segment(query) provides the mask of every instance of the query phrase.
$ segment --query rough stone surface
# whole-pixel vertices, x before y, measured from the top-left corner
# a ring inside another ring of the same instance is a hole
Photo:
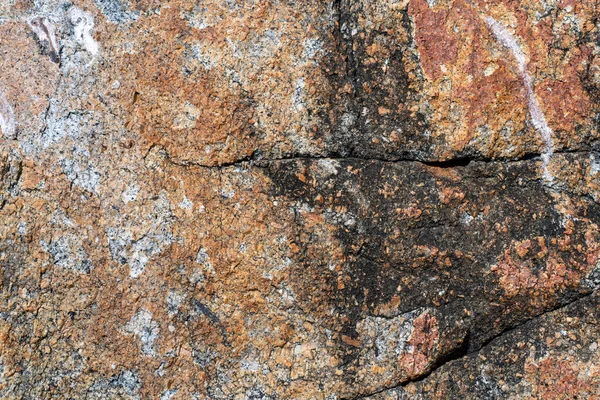
[[[383,391],[366,398],[372,400],[397,399],[454,399],[458,398],[483,399],[531,398],[540,399],[595,399],[600,391],[600,377],[597,360],[599,353],[600,302],[596,293],[565,307],[531,321],[493,341],[477,352],[446,364],[422,381]]]
[[[600,11],[596,1],[428,0],[164,0],[7,0],[0,3],[0,399],[340,399],[479,398],[593,399],[600,391],[599,356],[600,216]]]

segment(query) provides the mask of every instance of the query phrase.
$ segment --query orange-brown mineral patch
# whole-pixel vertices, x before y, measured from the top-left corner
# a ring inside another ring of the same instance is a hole
[[[421,65],[427,76],[434,80],[438,80],[442,75],[447,65],[452,65],[457,62],[458,50],[460,43],[452,32],[452,22],[456,19],[458,15],[464,15],[464,8],[439,8],[431,9],[425,0],[417,0],[409,2],[409,11],[414,20],[416,33],[415,38],[421,57]]]
[[[462,0],[440,1],[430,7],[425,0],[410,1],[408,9],[414,24],[416,46],[426,81],[424,97],[434,107],[430,120],[434,128],[431,134],[443,136],[450,152],[472,149],[490,157],[507,156],[512,157],[531,152],[538,152],[541,145],[539,134],[531,123],[528,95],[523,78],[511,49],[507,48],[494,36],[485,22],[486,18],[493,18],[510,31],[526,58],[527,73],[533,82],[533,94],[539,101],[541,109],[555,135],[555,146],[560,147],[577,147],[589,140],[588,135],[599,135],[589,112],[593,104],[582,80],[593,62],[594,44],[584,39],[593,29],[594,5],[588,0],[575,5],[563,2],[555,7],[556,19],[540,17],[547,11],[539,4],[512,2],[467,2]],[[581,46],[569,45],[581,41]]]
[[[569,220],[564,235],[556,238],[548,238],[540,237],[513,242],[500,258],[498,263],[492,269],[499,277],[500,284],[505,292],[505,298],[509,299],[518,295],[525,296],[533,306],[541,307],[558,292],[566,288],[577,286],[587,273],[596,267],[600,253],[600,247],[596,240],[598,233],[597,226],[591,224],[583,234],[576,234],[573,222]]]
[[[428,313],[425,313],[418,316],[414,321],[414,329],[407,343],[412,348],[409,352],[402,354],[399,360],[400,364],[407,374],[407,379],[412,379],[421,375],[426,372],[432,361],[435,347],[439,339],[439,335],[437,321],[435,317]]]
[[[306,6],[315,12],[314,17],[300,14],[290,7],[268,1],[245,3],[231,7],[216,0],[210,4],[180,8],[177,2],[162,5],[161,13],[132,23],[130,30],[124,33],[108,29],[106,35],[117,36],[122,45],[112,48],[116,61],[113,66],[129,78],[122,83],[129,93],[123,100],[123,106],[131,115],[128,127],[142,133],[146,148],[154,144],[161,144],[175,161],[215,165],[246,158],[258,149],[264,152],[300,152],[320,146],[315,133],[321,128],[313,112],[322,105],[321,95],[326,93],[328,84],[321,70],[320,60],[326,52],[319,19],[325,10],[323,6],[315,3]],[[134,50],[123,51],[123,47]]]
[[[524,367],[527,381],[531,384],[532,390],[530,398],[556,400],[570,398],[587,398],[594,399],[597,394],[600,393],[600,376],[597,365],[592,362],[585,362],[577,359],[576,356],[570,356],[566,354],[559,354],[559,355],[546,357],[540,361],[536,361],[528,359]]]

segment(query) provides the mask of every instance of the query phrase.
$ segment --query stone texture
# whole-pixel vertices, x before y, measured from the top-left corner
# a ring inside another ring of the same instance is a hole
[[[368,399],[453,399],[458,398],[481,399],[527,398],[546,399],[563,399],[567,398],[594,399],[600,390],[597,364],[598,350],[599,301],[596,293],[568,306],[529,322],[493,341],[478,352],[447,364],[422,381],[405,386],[387,390],[368,397]]]
[[[598,391],[597,330],[600,253],[599,12],[594,1],[336,0],[332,1],[94,0],[13,0],[0,4],[0,397],[10,399],[70,398],[187,399],[516,398],[593,398]]]

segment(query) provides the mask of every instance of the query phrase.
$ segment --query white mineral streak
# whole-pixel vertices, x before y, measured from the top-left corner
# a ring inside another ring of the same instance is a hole
[[[94,26],[94,21],[92,15],[74,6],[69,11],[70,20],[74,27],[75,38],[79,44],[94,56],[98,55],[99,51],[99,46],[92,36],[91,32]]]
[[[516,39],[504,26],[491,17],[487,17],[486,22],[498,42],[511,51],[517,63],[518,69],[525,86],[527,93],[528,103],[531,120],[534,126],[541,135],[544,145],[542,153],[542,163],[544,180],[548,183],[552,182],[553,178],[548,169],[548,163],[553,153],[554,145],[552,137],[553,133],[546,120],[533,89],[530,75],[527,70],[527,66],[526,57]]]
[[[5,137],[13,140],[16,136],[16,129],[15,118],[13,110],[2,91],[0,91],[0,128]]]

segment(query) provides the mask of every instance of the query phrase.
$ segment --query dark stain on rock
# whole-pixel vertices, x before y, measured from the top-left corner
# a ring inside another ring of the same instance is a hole
[[[337,154],[388,159],[399,158],[418,158],[432,146],[427,133],[429,129],[426,119],[418,109],[413,107],[417,102],[419,80],[409,77],[408,64],[409,59],[416,57],[409,49],[415,45],[407,9],[397,11],[384,22],[377,21],[367,28],[364,21],[369,20],[369,4],[359,0],[342,0],[335,3],[338,7],[339,31],[334,33],[344,56],[345,68],[339,75],[332,76],[342,96],[340,107],[343,114],[336,119],[337,125],[332,144]]]
[[[273,182],[273,197],[281,199],[295,209],[303,208],[325,219],[323,231],[333,230],[343,250],[346,262],[335,273],[327,270],[328,259],[315,259],[316,249],[324,239],[319,231],[304,231],[302,216],[298,218],[296,238],[300,247],[307,250],[297,256],[294,284],[298,299],[306,301],[306,308],[315,310],[334,309],[338,318],[324,320],[340,334],[356,339],[356,323],[368,316],[393,317],[417,308],[434,307],[443,315],[440,331],[450,346],[465,346],[463,339],[469,331],[468,352],[477,349],[499,333],[529,318],[532,313],[540,313],[585,294],[577,285],[577,272],[586,265],[586,253],[567,249],[560,257],[572,271],[560,285],[548,284],[548,292],[538,301],[536,292],[526,290],[513,298],[506,298],[506,283],[490,270],[501,260],[505,251],[516,242],[542,237],[559,242],[565,234],[564,219],[558,211],[559,205],[540,183],[538,160],[529,160],[516,163],[474,162],[465,167],[444,169],[413,162],[395,163],[349,159],[337,161],[336,174],[324,174],[319,160],[297,160],[270,163],[264,170]],[[550,256],[541,256],[532,273],[542,279],[549,271]],[[355,363],[359,349],[341,344],[344,363]],[[590,203],[574,212],[588,214],[599,206]],[[588,246],[582,233],[570,238],[583,246]],[[451,354],[456,348],[443,348],[441,354]],[[582,219],[578,229],[585,231],[587,223]],[[318,308],[313,304],[324,302],[329,306]]]
[[[223,338],[223,341],[226,346],[230,346],[227,338],[227,334],[225,328],[223,324],[216,314],[215,314],[204,304],[197,300],[193,300],[192,303],[196,312],[200,315],[203,315],[207,317],[213,325],[215,325],[220,331]]]

